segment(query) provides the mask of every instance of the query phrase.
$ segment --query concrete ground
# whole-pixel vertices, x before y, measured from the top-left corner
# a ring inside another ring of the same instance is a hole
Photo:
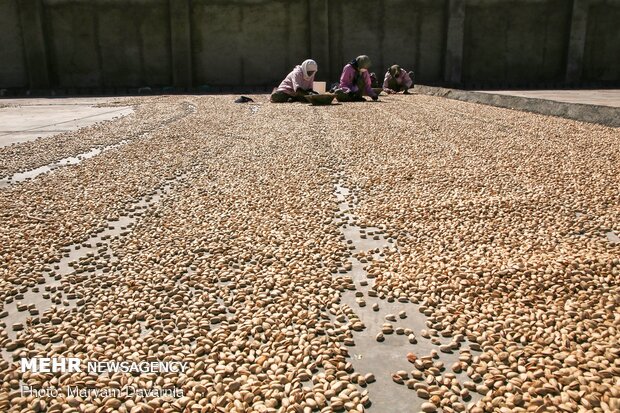
[[[444,97],[452,99],[512,109],[599,124],[607,126],[620,127],[620,90],[551,90],[529,91],[474,91],[444,88],[421,85],[416,85],[415,92],[423,94]]]
[[[560,102],[613,107],[620,108],[620,90],[614,89],[605,89],[601,90],[511,90],[477,91],[481,93],[496,94],[521,97],[547,100]]]
[[[7,99],[0,101],[0,147],[20,142],[30,141],[40,137],[51,136],[130,114],[134,110],[129,106],[101,106],[107,104],[117,103],[124,98],[94,97],[86,98],[45,98]],[[549,104],[545,105],[546,101],[598,107],[620,108],[620,90],[536,90],[524,91],[498,90],[496,91],[456,91],[459,100],[477,101],[480,94],[489,95],[496,98],[504,96],[511,100],[503,101],[499,99],[479,103],[497,104],[499,106],[511,106],[523,109],[516,104],[522,102],[510,98],[525,98],[532,109],[543,108],[535,111],[543,114],[546,110],[555,115],[558,109]],[[434,95],[441,88],[416,87],[423,91],[431,90]],[[571,106],[570,110],[576,111],[582,106]],[[587,112],[588,108],[579,110],[580,113]]]
[[[387,413],[448,411],[547,411],[564,402],[567,411],[619,411],[620,401],[614,390],[620,376],[617,298],[620,294],[618,251],[618,129],[420,94],[384,96],[377,102],[309,106],[305,104],[270,104],[266,95],[253,96],[254,104],[234,104],[235,96],[180,96],[135,98],[135,113],[104,125],[0,148],[0,212],[5,223],[0,232],[0,382],[27,380],[15,361],[23,355],[77,354],[84,359],[189,360],[193,381],[170,373],[168,385],[211,395],[194,400],[183,399],[189,410],[205,411],[320,411],[349,411]],[[66,410],[60,403],[89,411],[113,404],[121,411],[154,411],[140,400],[126,396],[43,401],[57,412]],[[21,101],[22,129],[41,128],[29,114],[52,104],[47,124],[59,124],[54,112],[71,119],[64,107],[88,109],[101,100]],[[43,411],[41,398],[25,398],[13,387],[0,394],[0,412]],[[44,387],[75,381],[70,375],[35,378]],[[107,376],[94,375],[90,385],[107,388]],[[182,411],[178,400],[158,412]],[[241,393],[258,395],[248,400],[231,397]],[[598,399],[602,408],[585,409]]]
[[[56,98],[52,99],[40,98],[31,99],[9,99],[0,101],[0,147],[6,146],[15,143],[30,141],[40,137],[52,136],[61,133],[74,130],[107,120],[128,115],[134,110],[128,106],[101,107],[97,105],[115,102],[118,98]]]

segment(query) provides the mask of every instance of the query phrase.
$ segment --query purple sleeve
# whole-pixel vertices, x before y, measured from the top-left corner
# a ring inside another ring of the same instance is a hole
[[[350,64],[347,64],[343,69],[341,76],[340,81],[339,87],[345,91],[346,92],[350,91],[352,87],[353,79],[355,71],[351,66]]]
[[[372,82],[369,74],[368,71],[364,71],[366,72],[363,72],[363,76],[365,84],[365,91],[368,96],[372,97],[376,97],[377,95],[372,88]]]
[[[410,88],[413,83],[413,82],[409,75],[406,71],[401,69],[401,71],[403,78],[403,84],[408,88]]]

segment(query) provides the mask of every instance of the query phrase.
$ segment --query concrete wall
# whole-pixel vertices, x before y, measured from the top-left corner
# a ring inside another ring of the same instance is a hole
[[[566,0],[524,1],[520,0],[472,1],[467,5],[465,15],[463,81],[467,83],[480,82],[503,84],[562,82],[565,76],[567,47],[570,28],[572,1]]]
[[[446,2],[442,0],[357,0],[353,8],[350,2],[340,0],[329,2],[331,60],[330,71],[336,79],[344,64],[361,54],[368,54],[373,62],[373,70],[383,75],[387,67],[397,63],[408,69],[415,69],[418,81],[435,82],[442,80],[443,72],[443,57],[445,45],[446,17]]]
[[[292,67],[310,56],[319,62],[318,80],[336,81],[343,65],[359,54],[368,54],[374,62],[373,69],[382,76],[387,66],[397,63],[416,72],[417,81],[422,83],[485,86],[530,86],[587,82],[620,83],[620,31],[616,28],[620,17],[620,0],[358,0],[354,2],[346,0],[0,0],[0,88],[111,90],[136,87],[259,86],[275,85]]]
[[[157,85],[171,84],[170,32],[167,0],[134,0],[130,1],[120,0],[92,1],[44,0],[44,27],[50,74],[50,82],[53,87],[99,87],[108,88],[128,86]]]
[[[19,17],[19,13],[16,1],[2,1],[0,4],[0,87],[24,87],[28,86],[27,68],[25,60],[22,34]]]
[[[583,80],[594,82],[601,80],[606,81],[618,81],[620,76],[620,3],[616,1],[604,1],[591,5],[588,11],[587,28],[586,32],[583,71]]]
[[[273,83],[275,78],[287,73],[294,66],[309,57],[308,21],[309,17],[307,0],[246,1],[224,0],[192,0],[191,5],[191,34],[194,84],[215,85],[260,85]]]

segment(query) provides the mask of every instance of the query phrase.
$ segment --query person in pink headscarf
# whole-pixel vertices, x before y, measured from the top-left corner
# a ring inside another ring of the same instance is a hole
[[[371,87],[371,79],[368,70],[371,66],[371,62],[369,57],[365,55],[361,55],[344,66],[338,87],[335,91],[338,102],[366,101],[363,97],[365,95],[370,96],[375,102],[378,98],[378,96]]]
[[[296,102],[306,102],[305,96],[311,94],[318,94],[313,89],[314,78],[318,69],[318,64],[313,60],[309,59],[304,61],[301,65],[297,65],[286,77],[272,94],[270,99],[273,103]]]

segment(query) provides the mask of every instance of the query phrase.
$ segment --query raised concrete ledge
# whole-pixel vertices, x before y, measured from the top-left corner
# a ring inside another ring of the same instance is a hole
[[[563,102],[552,100],[502,94],[495,94],[491,92],[480,92],[420,85],[416,85],[414,90],[419,93],[463,101],[477,103],[506,108],[559,117],[613,127],[620,127],[620,108],[608,106]]]

